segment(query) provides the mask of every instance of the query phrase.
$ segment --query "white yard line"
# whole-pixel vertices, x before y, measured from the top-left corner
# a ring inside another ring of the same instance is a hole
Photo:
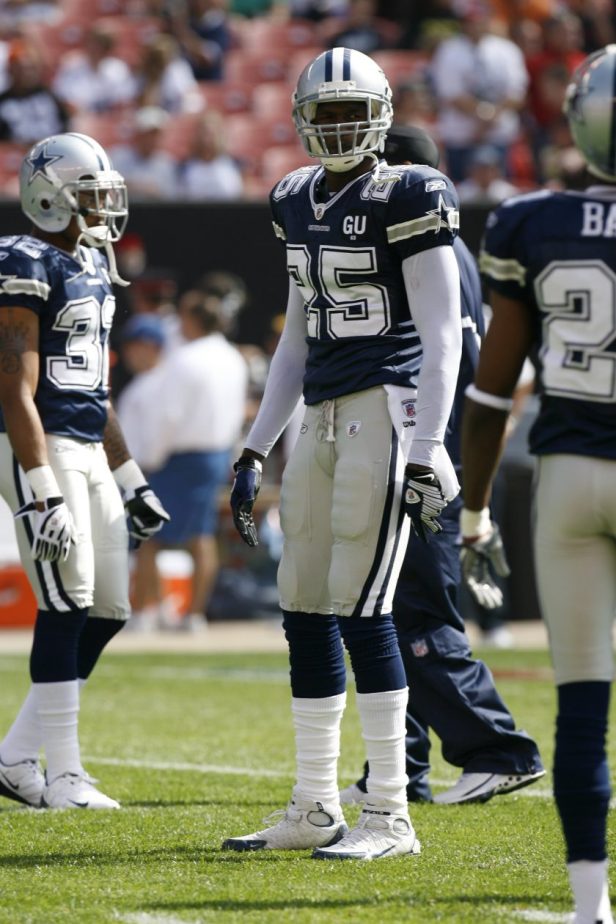
[[[171,762],[165,761],[113,758],[90,755],[84,755],[83,759],[86,763],[143,769],[165,771],[191,772],[204,774],[209,773],[224,775],[241,775],[274,778],[292,777],[294,772],[293,767],[286,770],[272,770],[265,768],[253,768],[211,764],[200,764],[185,762]]]

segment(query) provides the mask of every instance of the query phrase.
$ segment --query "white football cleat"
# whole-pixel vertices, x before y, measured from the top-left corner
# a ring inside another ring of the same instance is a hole
[[[37,760],[29,759],[13,764],[5,764],[0,758],[0,795],[33,807],[39,808],[45,784],[44,775]]]
[[[239,851],[250,851],[266,849],[297,850],[324,846],[338,842],[349,830],[339,805],[327,804],[294,796],[285,810],[278,810],[266,818],[266,822],[282,815],[278,822],[272,826],[248,835],[226,839],[221,848]]]
[[[353,783],[338,792],[341,804],[360,804],[365,802],[367,798],[367,792],[361,789],[357,783]]]
[[[496,795],[510,793],[533,783],[545,775],[545,770],[523,774],[469,773],[463,773],[453,787],[434,796],[432,802],[440,804],[454,804],[468,802],[485,802]]]
[[[42,796],[41,807],[53,809],[120,809],[118,802],[106,796],[93,786],[88,777],[75,773],[67,772],[54,779],[51,783],[46,785]]]
[[[411,822],[407,814],[388,811],[379,805],[367,804],[361,813],[358,825],[334,845],[319,847],[313,851],[312,857],[318,859],[347,859],[368,860],[406,855],[416,855],[420,853],[421,847]]]

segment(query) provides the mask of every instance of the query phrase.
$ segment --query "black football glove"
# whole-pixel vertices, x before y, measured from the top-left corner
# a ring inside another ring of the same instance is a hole
[[[405,472],[403,496],[405,510],[411,520],[413,530],[423,542],[427,542],[427,530],[434,534],[441,532],[442,528],[437,518],[447,505],[447,501],[443,494],[440,482],[436,474],[431,471],[419,472],[408,467]]]
[[[496,523],[492,522],[492,529],[487,535],[479,537],[463,537],[463,544],[461,552],[461,561],[463,578],[470,592],[479,605],[487,609],[495,609],[501,606],[503,602],[503,596],[501,588],[495,582],[493,573],[501,577],[507,577],[510,573],[500,532]]]
[[[149,485],[147,483],[137,488],[127,490],[124,497],[124,506],[128,516],[128,527],[129,535],[139,541],[144,541],[155,535],[170,518],[160,501]]]
[[[258,543],[257,531],[252,514],[253,507],[261,485],[262,465],[258,460],[247,457],[241,457],[234,465],[235,477],[231,494],[230,501],[234,524],[243,541],[250,547],[256,547]]]

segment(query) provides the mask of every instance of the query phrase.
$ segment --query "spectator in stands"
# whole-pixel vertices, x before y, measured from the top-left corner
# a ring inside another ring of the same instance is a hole
[[[430,69],[438,105],[437,132],[443,145],[449,177],[457,183],[465,178],[470,157],[476,145],[486,143],[494,146],[498,152],[502,169],[506,173],[509,148],[520,134],[520,112],[524,104],[528,82],[528,76],[521,51],[511,40],[495,33],[491,25],[491,7],[483,0],[461,0],[461,33],[442,42],[438,47],[431,62]]]
[[[506,179],[502,171],[501,158],[497,149],[489,145],[482,145],[475,149],[471,156],[466,179],[459,183],[457,187],[460,203],[492,206],[521,191]]]
[[[193,559],[192,597],[184,626],[189,629],[204,627],[204,615],[219,567],[216,537],[220,488],[228,482],[231,470],[231,455],[241,434],[246,408],[247,367],[239,352],[227,339],[224,332],[226,322],[221,313],[221,300],[197,290],[190,290],[181,297],[178,308],[182,333],[186,342],[169,353],[160,369],[153,400],[156,411],[151,446],[145,448],[144,462],[171,505],[178,515],[174,530],[158,534],[159,542],[147,553],[145,543],[139,550],[136,564],[144,579],[154,586],[156,579],[156,556],[163,546],[185,547]]]
[[[131,199],[136,201],[169,200],[175,198],[177,164],[174,158],[161,147],[163,131],[170,117],[167,111],[157,106],[146,106],[137,110],[134,116],[134,129],[130,144],[118,146],[111,149],[110,155],[115,168],[124,176]]]
[[[8,61],[9,86],[0,96],[0,140],[17,142],[29,145],[46,136],[64,132],[68,126],[69,113],[65,104],[50,90],[45,85],[42,78],[43,64],[40,54],[33,45],[24,40],[18,39],[11,44]]]
[[[102,21],[94,24],[85,34],[82,48],[68,52],[61,58],[52,86],[57,96],[77,111],[101,112],[131,102],[135,93],[134,81],[129,67],[126,62],[114,55],[115,35]]]
[[[320,22],[334,16],[342,17],[347,14],[349,7],[349,0],[288,0],[288,6],[291,17],[296,18],[307,19],[316,22]]]
[[[348,15],[342,20],[341,25],[327,41],[328,47],[347,47],[368,54],[386,46],[387,42],[379,26],[377,15],[377,7],[376,0],[350,0]]]
[[[428,81],[421,76],[417,76],[404,81],[395,87],[393,104],[398,124],[409,126],[414,126],[432,131],[436,116],[434,99]]]
[[[232,45],[232,35],[228,14],[229,0],[188,0],[188,18],[176,14],[168,17],[171,30],[177,39],[196,79],[218,81],[223,79],[225,54]]]
[[[172,35],[160,34],[155,36],[142,47],[140,60],[135,70],[136,88],[136,98],[139,106],[159,106],[171,113],[190,112],[198,111],[202,106],[202,101],[195,78],[188,62],[181,57],[178,42]]]
[[[178,171],[178,198],[195,201],[208,200],[226,200],[240,198],[243,192],[243,180],[240,167],[225,150],[224,122],[222,114],[213,110],[202,113],[196,122],[194,135],[189,156],[180,163]]]
[[[452,0],[415,0],[403,20],[404,28],[399,44],[401,48],[430,52],[442,41],[459,32],[459,21],[453,9]]]
[[[582,24],[580,18],[574,14],[563,10],[545,21],[542,28],[543,46],[541,50],[525,59],[529,75],[528,106],[531,119],[535,154],[537,158],[540,148],[547,143],[550,126],[560,120],[566,90],[571,74],[584,59]]]

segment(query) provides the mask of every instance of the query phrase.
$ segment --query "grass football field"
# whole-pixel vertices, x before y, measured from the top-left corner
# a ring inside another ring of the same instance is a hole
[[[571,907],[558,822],[550,793],[550,776],[528,788],[480,806],[411,805],[411,814],[423,847],[421,856],[363,863],[314,861],[307,852],[232,853],[219,849],[223,838],[258,830],[264,817],[287,804],[293,779],[293,750],[286,655],[280,654],[106,654],[83,692],[81,718],[81,740],[85,766],[99,780],[102,791],[122,801],[122,811],[34,811],[0,798],[0,924],[195,924],[201,922],[352,924],[494,924],[530,921],[565,922]],[[552,761],[554,692],[545,651],[484,652],[516,721],[538,740],[548,771]],[[28,686],[26,656],[0,656],[3,694],[0,701],[0,731],[7,728]],[[352,686],[344,721],[340,779],[342,786],[355,779],[364,759]],[[433,750],[433,785],[436,790],[456,780],[459,771],[443,762],[436,741]],[[347,809],[347,821],[354,822],[359,810]]]

